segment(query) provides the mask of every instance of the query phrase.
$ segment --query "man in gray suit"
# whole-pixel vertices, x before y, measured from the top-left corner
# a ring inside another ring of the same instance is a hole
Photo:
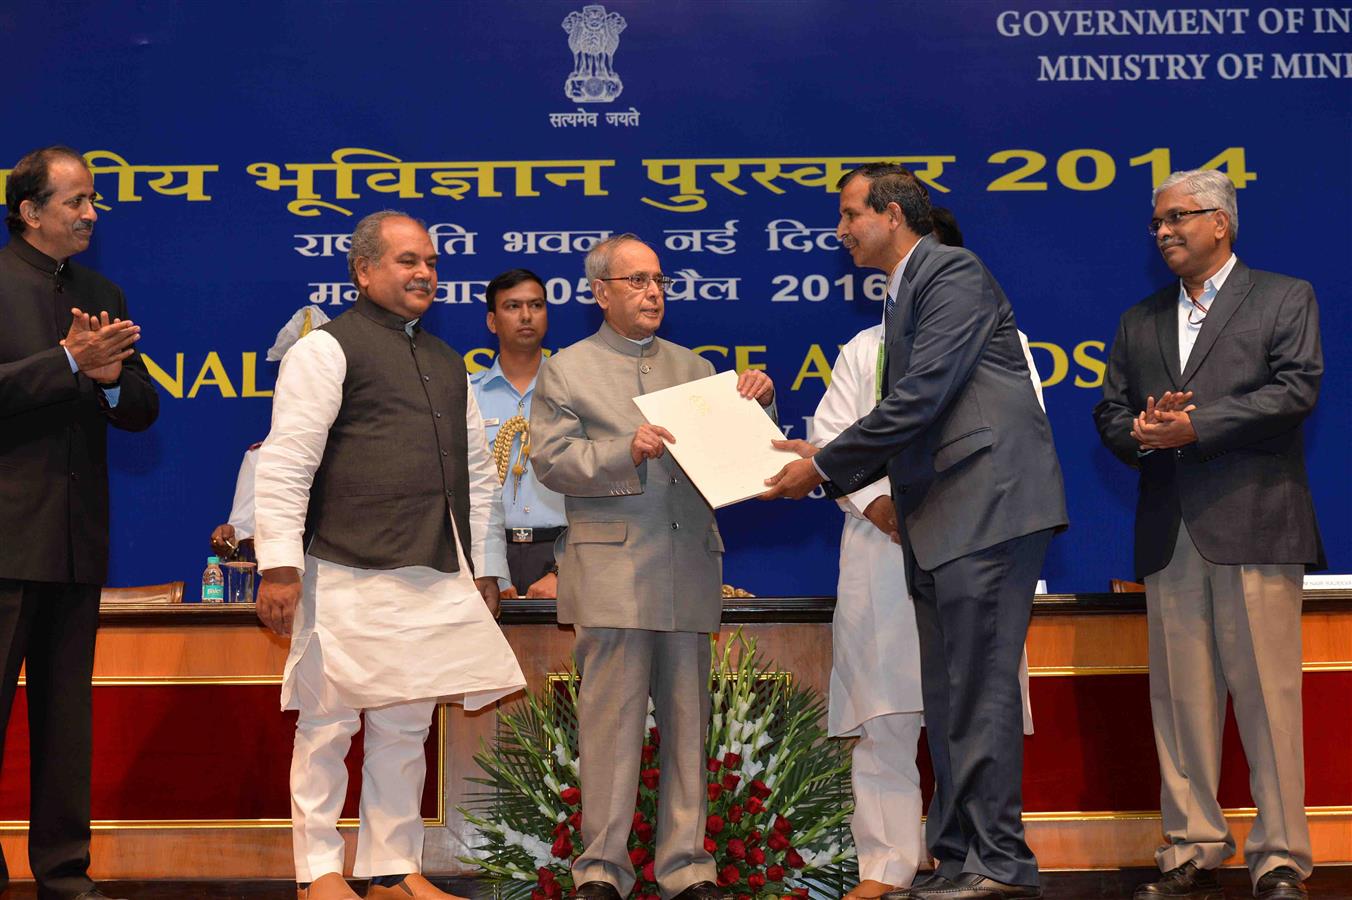
[[[1174,172],[1155,191],[1151,232],[1168,266],[1180,279],[1125,312],[1120,321],[1095,418],[1102,440],[1115,455],[1141,472],[1136,516],[1135,566],[1146,585],[1152,715],[1162,778],[1161,802],[1165,843],[1156,854],[1164,878],[1138,888],[1135,898],[1222,896],[1214,870],[1236,850],[1217,797],[1227,689],[1232,698],[1258,813],[1244,850],[1257,898],[1305,897],[1302,881],[1311,872],[1311,844],[1305,815],[1301,691],[1301,615],[1303,574],[1306,567],[1323,567],[1324,557],[1304,465],[1302,424],[1315,404],[1323,371],[1317,305],[1309,283],[1249,268],[1232,253],[1237,231],[1236,191],[1220,171]]]
[[[654,336],[664,315],[664,291],[671,280],[661,273],[656,252],[630,233],[597,243],[585,260],[586,275],[606,321],[594,335],[556,353],[541,366],[530,425],[536,446],[533,461],[538,481],[564,495],[568,530],[559,543],[558,622],[576,627],[575,654],[582,677],[578,714],[584,850],[573,865],[576,898],[615,900],[628,895],[636,879],[628,850],[650,694],[660,735],[661,800],[657,827],[654,875],[664,899],[699,900],[721,897],[712,856],[704,848],[706,797],[705,739],[709,715],[710,633],[720,627],[722,541],[710,507],[664,449],[674,438],[664,427],[646,422],[632,398],[711,375],[714,366],[691,351]],[[750,369],[739,376],[736,390],[773,411],[774,388],[766,373]]]
[[[958,900],[1041,897],[1036,859],[1023,838],[1021,790],[1023,727],[1019,669],[1036,583],[1052,533],[1067,526],[1062,479],[1049,425],[1033,388],[1011,307],[998,283],[973,252],[934,240],[927,190],[902,166],[874,162],[842,177],[838,234],[856,264],[891,272],[885,311],[885,396],[872,411],[819,450],[802,441],[775,442],[810,458],[792,462],[770,480],[766,497],[802,497],[824,481],[830,494],[847,494],[889,475],[915,608],[921,655],[922,695],[936,786],[926,825],[926,841],[936,861],[936,872],[909,888],[884,894],[888,900],[913,897]]]

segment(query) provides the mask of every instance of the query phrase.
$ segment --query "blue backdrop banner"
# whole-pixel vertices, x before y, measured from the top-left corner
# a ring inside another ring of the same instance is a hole
[[[1053,543],[1045,573],[1053,591],[1105,591],[1109,577],[1130,577],[1135,475],[1102,449],[1091,419],[1120,312],[1172,279],[1147,233],[1152,187],[1175,168],[1221,167],[1239,187],[1240,257],[1251,266],[1310,279],[1320,300],[1327,371],[1318,408],[1306,427],[1312,484],[1332,571],[1352,571],[1352,484],[1347,476],[1352,293],[1346,273],[1352,217],[1352,10],[1313,5],[1019,2],[885,2],[724,0],[471,2],[18,3],[0,10],[0,41],[10,78],[0,166],[45,143],[65,142],[87,153],[102,200],[93,246],[80,258],[123,286],[163,401],[160,422],[146,434],[115,434],[111,444],[115,585],[198,579],[212,526],[226,520],[240,455],[267,433],[276,364],[264,360],[278,328],[307,303],[337,315],[356,297],[346,275],[347,236],[360,215],[391,206],[426,220],[441,254],[439,299],[424,323],[482,368],[493,359],[482,288],[500,270],[525,265],[547,279],[552,350],[590,334],[601,320],[582,273],[584,252],[604,234],[634,231],[655,247],[673,284],[663,336],[695,348],[720,368],[764,367],[776,381],[785,433],[803,437],[841,343],[880,319],[885,273],[855,269],[835,238],[838,175],[863,160],[896,159],[915,169],[1004,287],[1032,344],[1067,484],[1072,528]],[[833,594],[841,514],[831,500],[746,504],[719,512],[728,547],[725,580],[761,595]]]

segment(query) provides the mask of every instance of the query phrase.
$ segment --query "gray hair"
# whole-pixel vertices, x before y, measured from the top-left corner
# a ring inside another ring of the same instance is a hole
[[[357,282],[356,271],[356,260],[364,258],[376,262],[384,255],[385,246],[382,236],[382,226],[384,221],[393,218],[404,218],[423,223],[406,213],[394,210],[387,209],[367,215],[358,222],[352,234],[347,259],[350,279],[354,286],[360,287]]]
[[[620,245],[631,241],[644,243],[638,236],[632,233],[627,232],[622,234],[609,237],[599,242],[591,248],[584,261],[584,271],[588,282],[607,277],[610,273],[610,263],[613,255]]]
[[[1229,237],[1232,244],[1236,241],[1238,232],[1237,193],[1231,178],[1216,170],[1196,169],[1174,172],[1156,187],[1152,195],[1152,203],[1157,202],[1160,194],[1173,187],[1181,186],[1185,192],[1192,196],[1204,207],[1218,209],[1226,214],[1229,225]]]

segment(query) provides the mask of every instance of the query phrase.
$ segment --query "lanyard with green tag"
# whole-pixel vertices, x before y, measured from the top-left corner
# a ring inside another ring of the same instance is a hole
[[[876,363],[876,394],[875,405],[880,404],[884,395],[884,380],[886,353],[885,340],[878,344]]]

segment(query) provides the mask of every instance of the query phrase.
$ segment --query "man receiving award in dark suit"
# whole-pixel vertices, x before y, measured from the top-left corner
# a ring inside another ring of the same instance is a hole
[[[105,277],[69,259],[88,247],[96,218],[94,180],[83,158],[71,148],[56,146],[34,151],[19,161],[7,179],[9,242],[0,253],[0,459],[0,653],[4,659],[4,679],[0,691],[0,750],[21,666],[26,665],[32,767],[29,860],[41,900],[104,899],[89,879],[92,673],[101,588],[107,576],[109,549],[107,425],[134,432],[150,427],[158,415],[158,397],[134,346],[141,330],[129,320],[122,291]],[[8,871],[0,858],[0,892],[8,883]]]
[[[712,855],[704,848],[707,803],[705,742],[710,714],[710,633],[720,628],[723,543],[711,507],[664,449],[673,436],[666,429],[645,420],[632,398],[712,375],[713,365],[690,350],[655,336],[663,318],[666,285],[656,252],[630,233],[600,241],[586,256],[585,272],[606,320],[597,333],[552,355],[540,369],[530,423],[536,476],[547,488],[564,494],[568,528],[559,544],[558,620],[575,626],[575,654],[581,674],[578,713],[583,850],[573,864],[574,898],[616,900],[628,896],[636,880],[628,849],[650,695],[660,736],[661,798],[656,832],[655,881],[668,900],[716,900],[722,896]],[[736,382],[739,394],[773,410],[774,385],[763,371],[745,370]]]
[[[1137,888],[1135,898],[1220,898],[1215,871],[1236,849],[1217,797],[1227,690],[1232,699],[1258,813],[1244,848],[1256,898],[1303,898],[1313,857],[1304,806],[1301,620],[1304,569],[1324,566],[1324,556],[1304,466],[1302,424],[1316,403],[1323,367],[1316,300],[1308,282],[1249,268],[1232,253],[1237,231],[1236,191],[1220,171],[1197,170],[1172,174],[1155,191],[1150,232],[1178,281],[1124,312],[1115,338],[1095,418],[1102,440],[1115,455],[1141,472],[1135,526],[1135,565],[1146,586],[1152,716],[1162,779],[1161,802],[1165,843],[1155,854],[1164,878]]]
[[[906,889],[883,894],[889,900],[912,897],[948,900],[1041,897],[1036,859],[1023,838],[1021,789],[1023,729],[1019,668],[1036,582],[1052,533],[1067,526],[1062,479],[1049,425],[1034,391],[1009,302],[990,272],[970,250],[940,245],[933,237],[928,194],[907,169],[874,162],[842,177],[838,234],[856,264],[891,272],[885,311],[885,394],[876,408],[819,450],[803,441],[775,442],[810,458],[791,463],[770,480],[766,498],[803,496],[825,481],[830,493],[849,494],[886,475],[890,478],[919,632],[924,711],[936,785],[926,827],[927,844],[936,861],[936,872]]]

